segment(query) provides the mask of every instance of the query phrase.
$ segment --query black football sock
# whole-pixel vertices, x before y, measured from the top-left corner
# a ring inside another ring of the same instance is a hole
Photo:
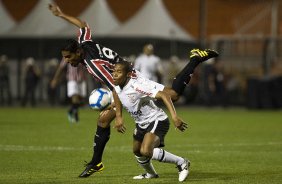
[[[95,133],[94,142],[94,151],[93,156],[91,162],[91,163],[95,165],[101,162],[102,160],[103,152],[106,145],[110,137],[110,127],[106,128],[103,128],[99,126],[97,126],[96,135]]]
[[[73,113],[73,107],[72,104],[68,111],[68,113],[72,115]]]
[[[77,104],[72,104],[72,112],[76,122],[80,121],[79,120],[79,116],[78,114],[79,106],[81,105]]]
[[[172,89],[179,95],[181,95],[185,89],[186,85],[188,85],[189,82],[193,73],[195,68],[197,67],[200,62],[198,61],[198,57],[193,57],[189,60],[191,61],[183,68],[181,72],[177,74],[177,75],[174,79],[172,85]]]

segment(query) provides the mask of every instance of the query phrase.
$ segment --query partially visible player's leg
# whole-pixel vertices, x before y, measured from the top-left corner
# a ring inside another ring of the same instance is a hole
[[[158,123],[155,129],[145,135],[143,142],[142,141],[141,152],[142,154],[146,154],[152,158],[152,160],[157,160],[161,162],[168,163],[174,163],[177,167],[179,170],[179,181],[183,181],[187,178],[188,174],[188,162],[190,162],[183,158],[173,154],[158,147],[163,147],[164,145],[164,139],[166,134],[167,134],[169,127],[169,121],[168,119],[158,122]]]
[[[70,122],[74,122],[78,123],[79,121],[79,113],[78,115],[79,108],[81,104],[81,99],[80,95],[74,94],[76,95],[72,95],[71,100],[71,104],[70,108],[68,112],[68,117]]]
[[[94,152],[93,157],[91,161],[93,164],[97,164],[101,162],[104,149],[106,144],[110,138],[110,124],[114,119],[116,117],[116,113],[114,109],[109,109],[111,110],[105,110],[101,112],[98,121],[96,133],[94,139]]]
[[[71,80],[67,82],[67,95],[70,99],[71,101],[71,105],[68,111],[68,119],[70,123],[78,122],[79,121],[78,114],[78,109],[80,105],[80,99],[79,86],[77,81]]]
[[[145,156],[147,155],[142,155],[140,151],[141,151],[141,148],[142,142],[138,141],[139,140],[134,140],[133,143],[133,151],[137,161],[139,165],[143,168],[146,173],[138,175],[133,177],[133,179],[145,179],[158,178],[158,174],[157,174],[151,161],[151,157]]]
[[[159,148],[154,148],[153,153],[152,159],[155,160],[157,160],[161,162],[169,163],[173,163],[177,165],[180,165],[184,163],[185,159],[183,159],[183,158],[173,154],[163,149]]]
[[[78,176],[81,177],[87,177],[91,175],[95,172],[103,171],[104,167],[102,162],[102,158],[104,150],[104,149],[110,137],[110,125],[111,121],[115,118],[115,110],[111,109],[112,110],[107,110],[101,111],[98,121],[97,126],[96,133],[94,137],[93,151],[94,149],[92,160],[87,164],[85,170]]]
[[[80,82],[76,82],[76,94],[72,96],[71,100],[72,102],[72,113],[74,122],[78,123],[79,121],[79,109],[84,103],[84,99],[87,95],[87,89],[86,82],[84,81]]]
[[[171,153],[163,149],[159,148],[154,148],[153,153],[152,160],[157,160],[160,162],[168,163],[172,163],[176,165],[178,169],[179,173],[179,181],[184,181],[187,177],[189,173],[189,169],[188,171],[190,165],[190,161],[188,160]]]
[[[198,49],[192,49],[189,54],[190,60],[188,63],[182,70],[175,78],[172,85],[172,89],[176,92],[179,97],[183,92],[187,84],[188,84],[195,69],[199,64],[211,58],[217,57],[218,55],[218,53],[216,51],[209,49],[202,50]],[[177,99],[176,97],[172,96],[172,100]]]

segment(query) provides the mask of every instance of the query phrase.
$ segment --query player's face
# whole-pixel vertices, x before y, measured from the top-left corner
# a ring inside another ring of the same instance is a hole
[[[114,84],[122,87],[127,83],[128,75],[129,74],[125,71],[124,66],[120,64],[116,64],[114,67],[114,69],[112,74],[113,76],[113,80]]]
[[[81,58],[79,53],[77,52],[74,53],[69,51],[62,51],[62,55],[65,62],[68,62],[66,63],[73,65],[71,66],[77,67],[80,62],[81,62]]]

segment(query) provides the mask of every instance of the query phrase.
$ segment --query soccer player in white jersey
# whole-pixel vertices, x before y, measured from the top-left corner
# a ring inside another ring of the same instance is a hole
[[[152,44],[146,44],[143,49],[143,53],[139,55],[136,59],[134,63],[134,68],[144,75],[147,78],[153,81],[160,83],[162,83],[163,68],[161,62],[160,58],[158,56],[154,55],[154,48]]]
[[[116,122],[115,126],[119,132],[124,133],[126,128],[123,124],[121,111],[122,105],[131,115],[136,123],[136,127],[134,134],[133,151],[138,162],[144,169],[146,173],[133,177],[133,179],[143,179],[158,178],[158,175],[151,162],[151,159],[161,161],[159,162],[173,163],[176,165],[179,171],[179,181],[182,182],[187,178],[189,172],[188,169],[190,162],[185,159],[160,148],[164,146],[164,138],[169,129],[169,120],[167,114],[162,109],[155,105],[154,99],[161,99],[164,103],[169,111],[175,127],[181,131],[183,131],[187,128],[187,124],[177,115],[173,104],[169,95],[163,91],[164,87],[163,85],[142,77],[143,76],[133,77],[131,76],[132,72],[131,64],[125,61],[121,61],[115,65],[112,75],[115,86],[113,92],[115,103],[117,110]]]

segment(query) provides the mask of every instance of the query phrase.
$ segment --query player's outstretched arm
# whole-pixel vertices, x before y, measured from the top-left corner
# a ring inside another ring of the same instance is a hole
[[[114,128],[116,128],[118,132],[123,133],[125,132],[126,128],[124,125],[122,115],[122,105],[120,100],[116,92],[115,91],[114,89],[113,92],[112,90],[115,105],[116,111],[116,118]]]
[[[56,87],[61,76],[63,72],[63,68],[59,65],[54,75],[52,80],[51,81],[51,85],[50,83],[51,87],[51,88],[55,88]],[[63,62],[65,61],[60,61]]]
[[[71,23],[80,28],[86,27],[87,25],[86,23],[75,17],[68,15],[63,12],[62,11],[59,7],[58,5],[54,4],[49,4],[49,9],[53,14],[54,15],[62,18]]]
[[[163,101],[170,113],[175,126],[175,127],[181,131],[183,131],[188,127],[186,123],[179,117],[178,116],[176,112],[175,108],[169,95],[166,93],[162,91],[160,91],[156,94],[155,98],[160,99]]]

